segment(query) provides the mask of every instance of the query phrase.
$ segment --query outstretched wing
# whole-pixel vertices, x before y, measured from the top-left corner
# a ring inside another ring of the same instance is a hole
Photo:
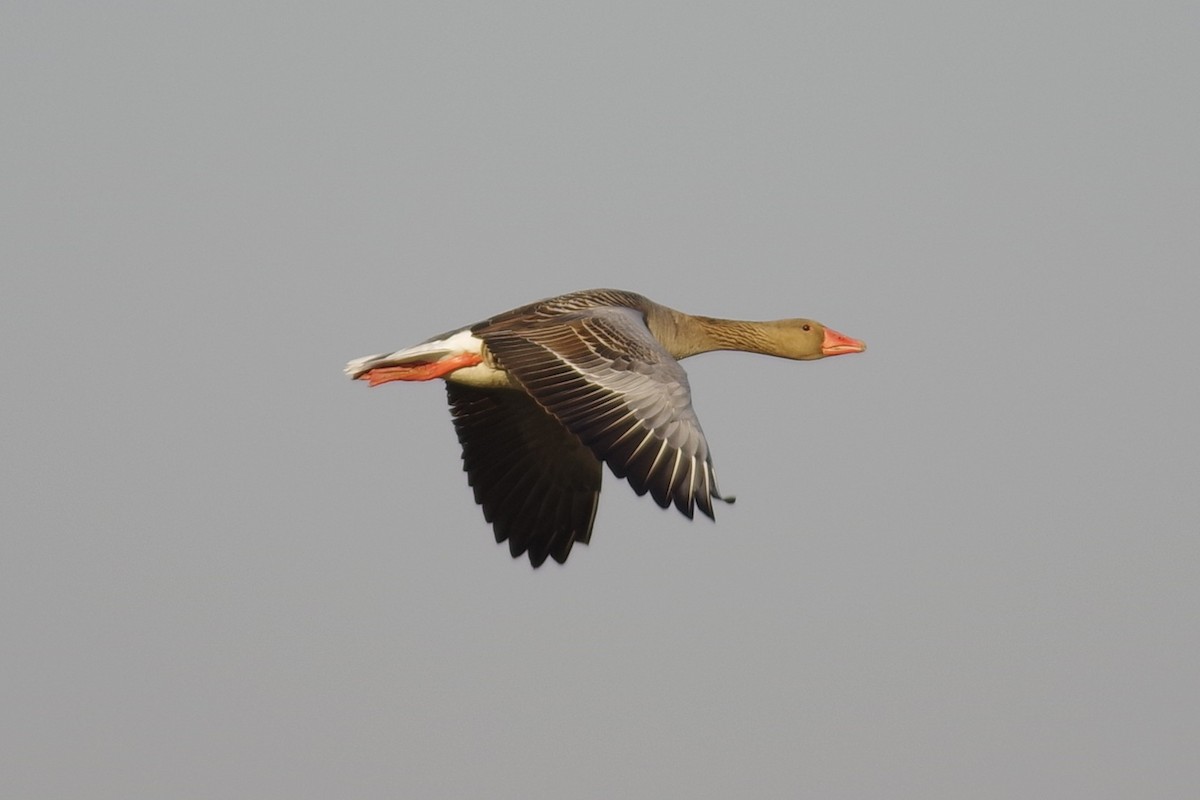
[[[515,559],[527,551],[533,567],[539,567],[549,555],[560,563],[564,563],[575,541],[589,542],[602,482],[601,464],[587,447],[520,389],[481,389],[447,381],[446,385],[455,428],[463,451],[464,468],[486,520],[492,523],[497,542],[508,541],[510,552]]]
[[[560,315],[544,321],[526,320],[513,331],[501,320],[474,328],[495,360],[546,410],[610,467],[617,477],[626,478],[638,494],[650,493],[662,508],[673,504],[690,519],[696,506],[709,517],[713,516],[712,498],[723,499],[718,492],[707,443],[692,406],[689,385],[683,368],[649,332],[642,313],[627,307],[603,306]]]

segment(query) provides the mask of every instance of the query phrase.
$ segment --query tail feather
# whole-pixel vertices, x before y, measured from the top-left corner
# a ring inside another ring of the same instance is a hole
[[[464,353],[480,353],[480,342],[471,335],[469,330],[464,330],[439,339],[429,341],[398,351],[367,356],[349,361],[343,370],[351,379],[356,379],[374,369],[397,366],[421,362],[434,362]]]
[[[348,362],[343,371],[351,378],[357,379],[374,369],[399,366],[407,364],[435,362],[450,355],[454,352],[444,349],[433,350],[423,349],[419,347],[390,353],[378,354],[364,357]]]

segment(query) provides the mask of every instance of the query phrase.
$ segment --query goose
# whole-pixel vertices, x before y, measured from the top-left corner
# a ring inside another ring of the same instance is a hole
[[[735,350],[805,361],[865,351],[865,344],[806,318],[756,322],[687,315],[627,290],[593,289],[543,299],[401,350],[354,359],[345,366],[346,375],[374,387],[389,382],[443,379],[469,485],[498,543],[506,541],[513,559],[526,555],[535,569],[549,557],[564,564],[575,543],[589,544],[602,482],[602,462],[640,496],[648,492],[663,509],[673,505],[691,520],[696,508],[714,520],[713,501],[734,502],[719,493],[708,444],[692,405],[688,379],[678,360],[716,350]]]

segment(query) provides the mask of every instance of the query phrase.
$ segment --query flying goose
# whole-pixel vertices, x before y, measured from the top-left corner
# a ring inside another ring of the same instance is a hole
[[[696,509],[713,519],[713,499],[733,502],[718,492],[709,448],[692,405],[688,379],[678,359],[716,350],[738,350],[804,361],[865,351],[865,344],[808,319],[751,322],[688,315],[627,291],[596,288],[544,299],[399,351],[355,359],[344,372],[375,387],[386,382],[444,379],[468,480],[498,543],[507,540],[514,559],[526,553],[535,569],[549,556],[563,564],[575,543],[589,543],[601,487],[603,462],[641,496],[648,492],[664,509],[672,504],[690,519]]]

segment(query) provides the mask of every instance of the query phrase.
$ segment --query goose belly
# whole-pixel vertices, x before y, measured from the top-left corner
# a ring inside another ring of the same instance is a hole
[[[490,366],[486,362],[458,369],[446,375],[444,380],[464,385],[484,389],[497,389],[516,388],[516,384],[510,379],[507,371]]]

